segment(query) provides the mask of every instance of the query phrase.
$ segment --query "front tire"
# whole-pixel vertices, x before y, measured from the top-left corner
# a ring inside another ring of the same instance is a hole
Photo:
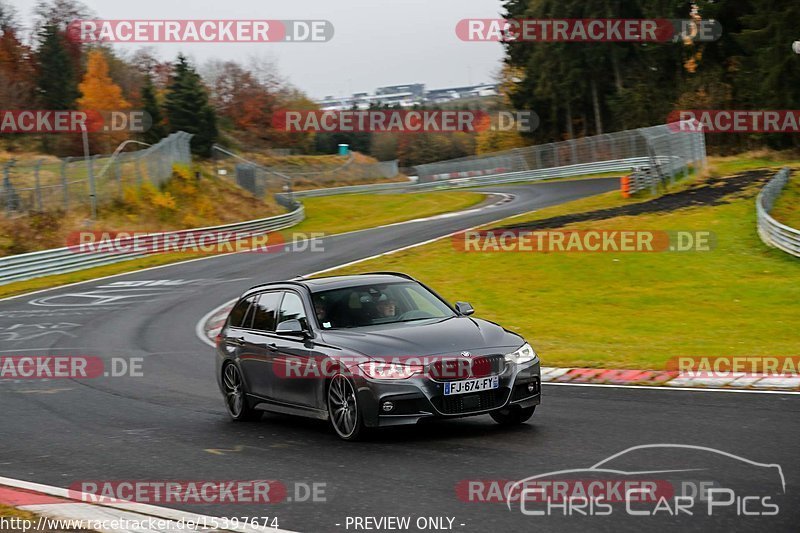
[[[261,411],[254,410],[248,403],[243,379],[237,366],[233,363],[229,363],[224,367],[222,381],[225,394],[225,400],[226,408],[230,417],[235,421],[253,421],[261,419],[262,415]]]
[[[341,374],[336,374],[329,383],[327,395],[327,403],[330,423],[338,437],[347,441],[355,441],[360,438],[363,428],[363,418],[359,409],[355,388],[351,380]]]
[[[531,418],[535,411],[536,406],[524,408],[517,406],[513,406],[491,412],[490,415],[498,424],[505,426],[510,426],[522,424]]]

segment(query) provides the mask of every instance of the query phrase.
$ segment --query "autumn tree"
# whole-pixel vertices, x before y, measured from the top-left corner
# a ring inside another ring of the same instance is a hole
[[[33,105],[31,101],[35,92],[33,84],[34,74],[30,48],[23,44],[19,36],[19,29],[16,23],[14,12],[8,4],[0,0],[0,100],[5,108],[24,108]]]
[[[88,54],[87,70],[79,89],[82,95],[78,102],[80,109],[108,110],[122,110],[130,108],[130,104],[123,98],[122,89],[110,78],[108,65],[104,53],[99,50],[94,50]]]
[[[211,97],[211,102],[222,120],[235,131],[247,134],[248,137],[263,138],[264,132],[268,129],[275,103],[275,99],[268,89],[259,82],[255,75],[234,61],[212,63],[207,69],[211,71],[209,78]]]
[[[82,96],[77,100],[78,109],[95,112],[120,111],[126,110],[131,107],[122,94],[122,89],[110,78],[108,65],[104,53],[100,50],[94,50],[89,53],[86,73],[78,88]],[[111,133],[98,133],[94,135],[101,143],[104,151],[112,150],[129,136],[126,132],[115,132]]]

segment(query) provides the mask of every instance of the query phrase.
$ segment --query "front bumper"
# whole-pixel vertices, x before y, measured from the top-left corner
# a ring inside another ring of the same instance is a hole
[[[485,391],[456,395],[444,396],[444,382],[433,379],[427,375],[418,375],[402,380],[378,380],[359,375],[354,377],[358,394],[358,401],[366,427],[383,427],[418,423],[422,419],[438,417],[454,418],[484,414],[510,406],[530,407],[540,404],[541,393],[540,364],[537,360],[521,365],[507,363],[498,375],[499,388]],[[389,413],[381,409],[385,402],[391,402],[394,407]],[[533,392],[528,391],[528,384],[533,384]]]

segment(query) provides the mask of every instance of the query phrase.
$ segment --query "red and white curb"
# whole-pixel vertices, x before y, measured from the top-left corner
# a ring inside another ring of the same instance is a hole
[[[561,384],[584,384],[630,386],[639,386],[708,389],[724,389],[756,391],[763,390],[798,392],[800,388],[800,376],[796,375],[777,376],[772,374],[760,374],[733,372],[722,375],[711,375],[701,372],[693,372],[642,370],[574,368],[541,367],[542,382]]]
[[[222,518],[184,512],[179,510],[138,503],[87,503],[93,496],[62,488],[8,478],[0,477],[0,503],[39,515],[40,519],[35,530],[43,530],[47,527],[54,527],[52,523],[48,524],[41,517],[60,522],[62,527],[71,527],[71,529],[86,529],[80,525],[94,526],[89,531],[125,533],[194,532],[230,532],[253,533],[261,532],[282,533],[294,533],[289,531],[266,526],[234,525]],[[125,524],[137,526],[131,529],[120,527]],[[227,524],[223,527],[203,527],[218,524]]]

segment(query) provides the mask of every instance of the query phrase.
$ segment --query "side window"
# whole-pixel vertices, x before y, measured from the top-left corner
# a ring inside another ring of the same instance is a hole
[[[252,296],[238,302],[233,308],[229,316],[228,325],[232,327],[243,327],[243,326],[248,310],[256,297]]]
[[[257,301],[253,307],[254,311],[253,323],[252,327],[257,330],[271,332],[275,332],[277,309],[281,298],[282,292],[268,292],[260,294]]]
[[[304,307],[301,298],[296,293],[290,292],[286,292],[281,305],[280,312],[279,324],[284,321],[294,319],[299,320],[303,328],[307,328],[308,324]]]

